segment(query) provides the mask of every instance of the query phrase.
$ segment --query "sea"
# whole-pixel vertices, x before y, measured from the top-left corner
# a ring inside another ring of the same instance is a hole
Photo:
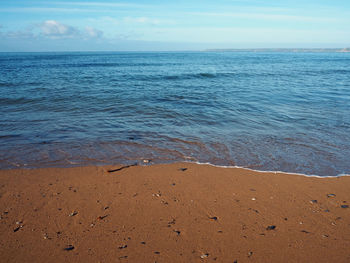
[[[0,169],[54,167],[117,164],[152,164],[188,161],[223,166],[237,166],[263,171],[278,171],[323,176],[335,176],[350,173],[350,53],[236,52],[72,52],[68,53],[0,53]]]

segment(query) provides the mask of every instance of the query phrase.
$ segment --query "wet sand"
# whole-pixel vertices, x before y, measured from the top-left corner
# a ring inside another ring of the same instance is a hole
[[[117,169],[122,166],[35,169],[31,170],[0,170],[0,262],[201,262],[350,262],[350,177],[319,178],[277,173],[262,173],[236,168],[224,168],[186,163],[168,165],[132,166],[109,173],[109,169]]]

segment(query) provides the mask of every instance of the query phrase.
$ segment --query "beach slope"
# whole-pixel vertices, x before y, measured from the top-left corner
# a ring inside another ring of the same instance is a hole
[[[188,262],[350,262],[350,177],[320,178],[278,173],[265,173],[236,168],[224,168],[188,163],[125,167],[119,166],[38,169],[28,170],[0,170],[0,262]]]

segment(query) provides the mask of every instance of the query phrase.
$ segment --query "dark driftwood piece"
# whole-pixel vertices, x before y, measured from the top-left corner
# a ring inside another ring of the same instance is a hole
[[[110,173],[120,171],[127,168],[134,166],[137,166],[137,163],[135,163],[135,164],[123,166],[117,169],[109,170],[107,171]]]

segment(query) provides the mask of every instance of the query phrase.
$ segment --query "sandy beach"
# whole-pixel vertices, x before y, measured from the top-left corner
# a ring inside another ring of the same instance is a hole
[[[320,178],[278,173],[264,173],[235,168],[221,168],[190,163],[125,167],[119,166],[36,169],[30,170],[0,170],[0,248],[1,262],[190,262],[350,262],[350,177]]]

